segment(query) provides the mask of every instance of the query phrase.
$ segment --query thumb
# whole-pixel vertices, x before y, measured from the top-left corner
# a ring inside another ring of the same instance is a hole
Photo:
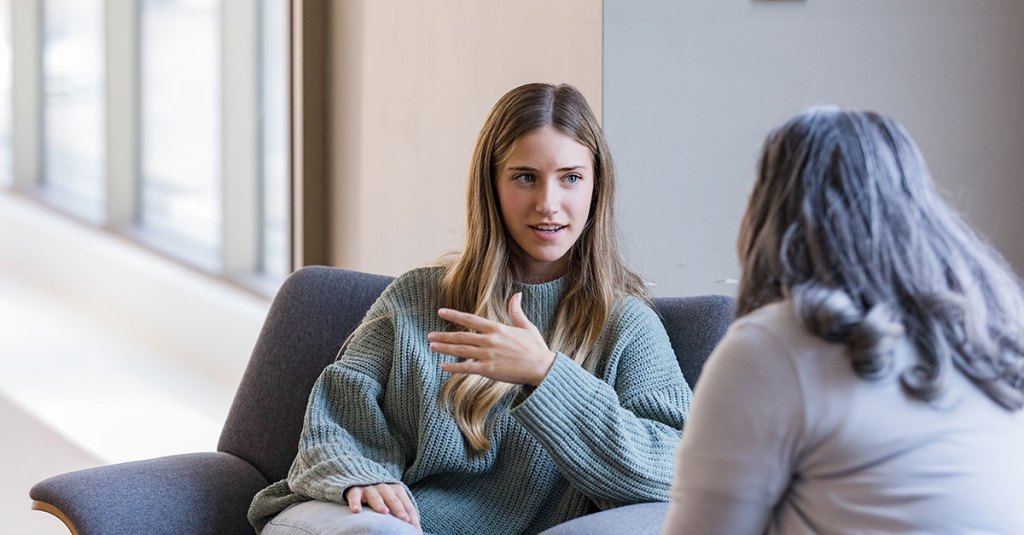
[[[509,301],[508,310],[509,315],[512,322],[515,327],[524,328],[533,328],[533,325],[526,316],[522,309],[521,303],[522,299],[522,293],[518,292],[511,297]]]

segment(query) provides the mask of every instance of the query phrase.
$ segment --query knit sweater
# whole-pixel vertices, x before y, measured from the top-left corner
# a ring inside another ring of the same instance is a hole
[[[348,487],[401,482],[415,501],[425,533],[505,534],[534,533],[589,512],[640,502],[666,501],[673,473],[674,456],[693,396],[681,373],[663,325],[656,314],[638,298],[621,299],[595,347],[601,358],[593,375],[559,352],[545,378],[537,388],[518,387],[503,398],[490,415],[488,426],[492,448],[479,455],[467,445],[452,415],[440,406],[439,392],[451,374],[441,371],[439,364],[456,358],[430,351],[427,332],[453,329],[437,316],[443,267],[414,269],[395,280],[374,303],[341,357],[324,370],[311,391],[297,455],[286,478],[255,495],[248,517],[259,532],[271,517],[292,504],[311,499],[346,504],[344,493]],[[525,314],[543,334],[548,332],[568,285],[564,278],[538,285],[518,285]]]

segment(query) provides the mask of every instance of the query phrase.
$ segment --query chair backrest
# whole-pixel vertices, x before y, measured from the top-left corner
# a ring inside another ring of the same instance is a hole
[[[285,281],[273,301],[234,399],[220,437],[218,450],[236,455],[252,464],[271,482],[283,479],[296,453],[308,396],[315,381],[324,368],[334,361],[342,344],[392,278],[329,267],[315,266],[299,269]]]
[[[695,388],[697,380],[707,358],[724,335],[733,318],[734,312],[734,298],[717,294],[696,296],[655,298],[655,308],[662,320],[668,334],[681,369],[691,388]]]
[[[271,482],[284,478],[296,453],[305,409],[312,386],[323,369],[334,361],[342,344],[392,278],[335,268],[315,266],[299,269],[287,279],[274,299],[235,397],[220,438],[218,450],[236,455],[252,464]],[[732,318],[733,299],[723,296],[656,298],[656,308],[664,322],[685,377],[694,386],[705,360],[724,333]]]

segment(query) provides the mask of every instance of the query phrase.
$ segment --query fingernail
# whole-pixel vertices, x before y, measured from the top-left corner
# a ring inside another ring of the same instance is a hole
[[[449,310],[445,308],[442,308],[438,310],[438,315],[440,316],[444,316],[448,314]]]

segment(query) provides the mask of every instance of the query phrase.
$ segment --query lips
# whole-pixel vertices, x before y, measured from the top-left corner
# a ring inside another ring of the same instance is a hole
[[[566,228],[567,225],[547,224],[540,225],[530,225],[531,229],[541,232],[553,233]]]
[[[554,242],[561,239],[562,231],[568,228],[568,225],[548,224],[541,224],[539,225],[529,225],[529,227],[536,238],[544,242]]]

